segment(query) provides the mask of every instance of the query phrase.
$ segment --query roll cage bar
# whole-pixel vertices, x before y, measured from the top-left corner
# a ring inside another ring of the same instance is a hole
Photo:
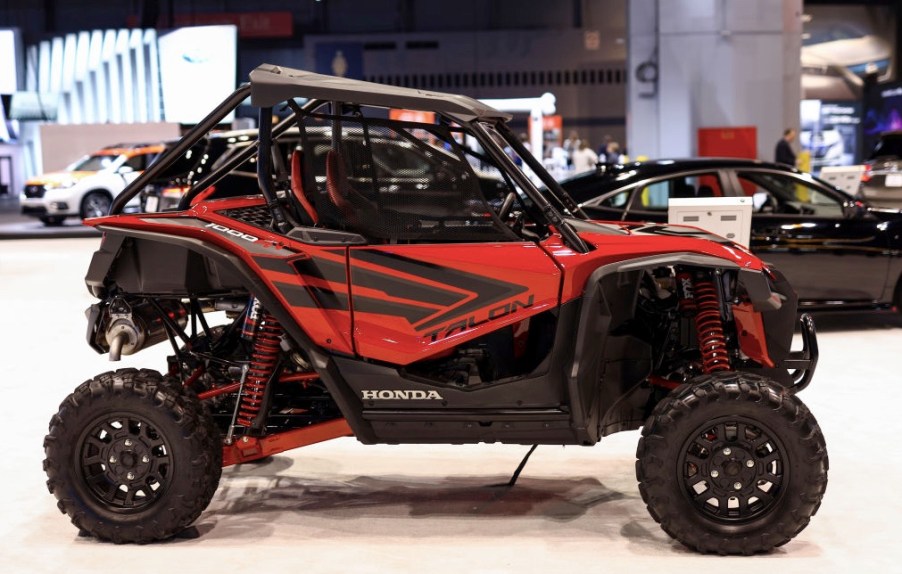
[[[269,70],[262,66],[251,73],[251,83],[244,83],[183,136],[175,146],[165,152],[128,186],[111,204],[110,215],[121,214],[126,204],[225,118],[233,110],[251,95],[253,104],[259,102],[259,135],[257,141],[234,155],[218,168],[197,182],[180,200],[179,210],[187,209],[200,191],[208,188],[257,153],[261,157],[271,157],[272,142],[302,119],[301,115],[309,113],[323,105],[339,103],[336,99],[310,99],[300,106],[292,99],[298,96],[297,87],[309,87],[312,81],[339,83],[341,95],[349,99],[352,94],[369,94],[352,103],[380,106],[426,105],[447,121],[466,125],[478,138],[489,156],[503,168],[535,204],[548,224],[555,226],[569,246],[576,251],[586,253],[589,249],[561,211],[567,211],[574,217],[585,219],[586,215],[569,195],[563,191],[505,124],[509,116],[464,96],[430,93],[297,71],[304,80],[293,84],[278,78],[277,83],[265,82],[258,90],[263,96],[256,94],[253,84],[259,73],[281,73],[281,69]],[[273,188],[271,162],[258,161],[258,186],[272,214],[274,227],[279,233],[286,233],[296,225],[284,211]],[[482,122],[489,123],[545,184],[557,206],[540,192],[504,151],[495,143]],[[275,93],[283,97],[287,92],[291,114],[276,125],[272,123],[272,99]],[[372,86],[379,86],[379,92],[366,91],[356,92],[351,89],[372,90]],[[329,86],[312,91],[328,93]],[[369,99],[379,103],[366,103]],[[287,86],[294,87],[290,93]]]

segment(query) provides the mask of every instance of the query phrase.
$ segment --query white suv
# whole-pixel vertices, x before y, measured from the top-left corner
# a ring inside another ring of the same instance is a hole
[[[68,217],[88,218],[106,215],[113,199],[151,163],[164,149],[163,144],[137,145],[132,144],[106,147],[77,161],[62,171],[50,173],[28,180],[20,197],[22,214],[39,218],[46,225],[59,225]]]

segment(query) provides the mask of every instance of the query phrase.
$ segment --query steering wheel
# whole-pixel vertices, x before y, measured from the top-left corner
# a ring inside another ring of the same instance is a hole
[[[497,212],[497,215],[500,220],[505,221],[510,213],[517,196],[514,191],[510,191],[505,197],[502,203]]]
[[[758,213],[778,213],[780,210],[780,205],[777,199],[770,193],[765,192],[765,200],[757,210]]]

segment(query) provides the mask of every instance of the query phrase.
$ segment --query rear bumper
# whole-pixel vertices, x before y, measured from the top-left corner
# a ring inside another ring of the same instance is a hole
[[[878,207],[897,207],[902,206],[902,186],[889,186],[885,185],[886,175],[872,175],[868,182],[862,182],[859,189],[859,196]]]

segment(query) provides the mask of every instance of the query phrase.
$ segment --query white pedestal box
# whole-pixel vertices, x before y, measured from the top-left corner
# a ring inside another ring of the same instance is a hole
[[[668,223],[697,227],[726,238],[748,248],[750,240],[751,221],[753,201],[751,197],[705,197],[703,198],[671,198],[668,202]]]
[[[865,169],[865,165],[855,165],[851,166],[825,166],[821,168],[819,178],[854,196],[858,193],[861,180],[861,176]]]

